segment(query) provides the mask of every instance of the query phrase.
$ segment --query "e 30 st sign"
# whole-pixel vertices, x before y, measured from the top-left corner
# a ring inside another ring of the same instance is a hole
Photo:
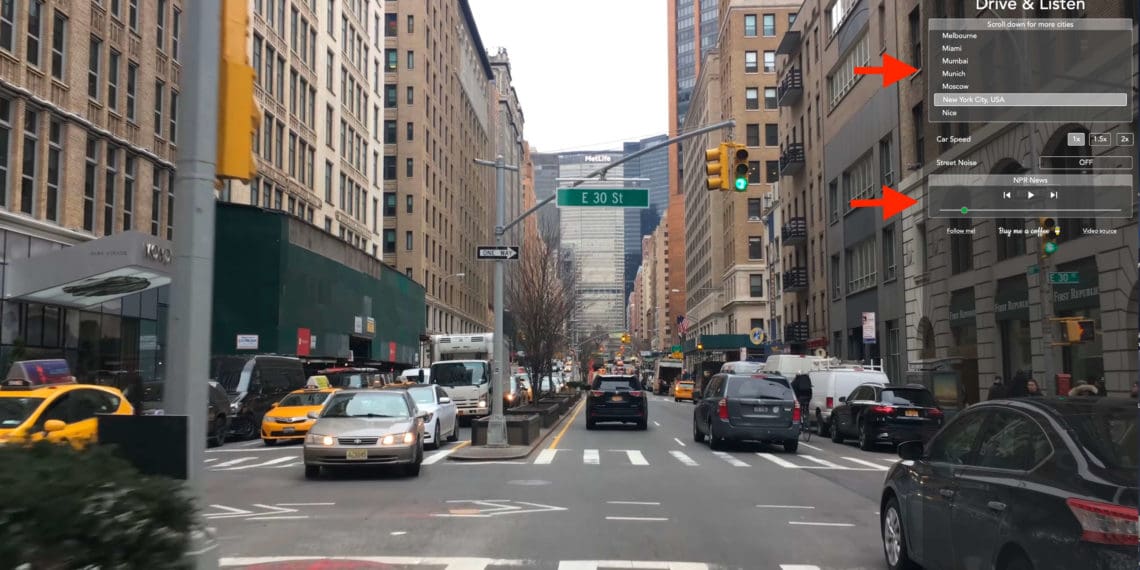
[[[558,188],[557,193],[557,199],[556,206],[561,207],[605,207],[628,208],[649,208],[649,194],[648,189],[586,188]]]

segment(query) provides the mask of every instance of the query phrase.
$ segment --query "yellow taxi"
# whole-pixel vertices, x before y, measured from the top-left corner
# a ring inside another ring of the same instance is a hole
[[[79,384],[72,379],[46,384],[34,384],[24,381],[6,381],[0,385],[0,444],[46,441],[69,444],[78,449],[97,441],[98,429],[97,414],[132,415],[134,410],[121,391],[112,387],[96,385]]]
[[[316,420],[307,417],[310,412],[320,411],[331,395],[340,389],[310,385],[305,388],[291,392],[280,401],[272,405],[263,418],[261,430],[261,438],[266,446],[270,446],[280,442],[291,441],[303,441],[308,431]]]
[[[693,396],[694,383],[691,381],[680,381],[675,384],[674,391],[674,397],[675,401],[688,400],[692,400]]]

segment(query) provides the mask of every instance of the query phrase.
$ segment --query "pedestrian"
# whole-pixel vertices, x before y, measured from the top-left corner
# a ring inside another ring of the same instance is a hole
[[[1097,379],[1094,384],[1098,391],[1098,395],[1103,397],[1108,395],[1107,387],[1105,381],[1103,377]]]
[[[418,377],[418,383],[421,384],[425,384],[425,376],[424,369],[420,368],[417,375]]]
[[[1080,380],[1075,387],[1074,387],[1069,391],[1068,396],[1072,397],[1087,396],[1096,396],[1098,393],[1096,386],[1089,383],[1085,380]]]
[[[1132,385],[1130,393],[1130,397],[1133,399],[1138,399],[1138,395],[1140,395],[1140,382],[1137,382]]]
[[[1029,379],[1026,384],[1026,397],[1041,397],[1043,396],[1037,383],[1035,379]]]
[[[1006,390],[1001,376],[996,376],[993,383],[990,387],[988,393],[988,400],[994,400],[1006,397]]]

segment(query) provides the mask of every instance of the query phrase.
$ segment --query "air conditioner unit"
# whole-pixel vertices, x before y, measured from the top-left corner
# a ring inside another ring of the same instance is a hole
[[[764,211],[765,210],[771,209],[773,200],[771,194],[763,196],[763,201],[762,203]]]

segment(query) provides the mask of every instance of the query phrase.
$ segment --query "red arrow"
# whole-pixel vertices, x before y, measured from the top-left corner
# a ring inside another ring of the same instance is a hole
[[[896,59],[889,55],[884,53],[882,57],[883,66],[879,67],[855,67],[853,72],[857,75],[864,75],[881,74],[883,79],[882,86],[887,87],[895,83],[900,80],[916,73],[918,69]]]
[[[878,199],[859,199],[850,201],[850,207],[854,208],[871,207],[882,207],[882,219],[886,220],[911,206],[918,204],[916,200],[898,192],[886,186],[882,186],[883,197]]]

